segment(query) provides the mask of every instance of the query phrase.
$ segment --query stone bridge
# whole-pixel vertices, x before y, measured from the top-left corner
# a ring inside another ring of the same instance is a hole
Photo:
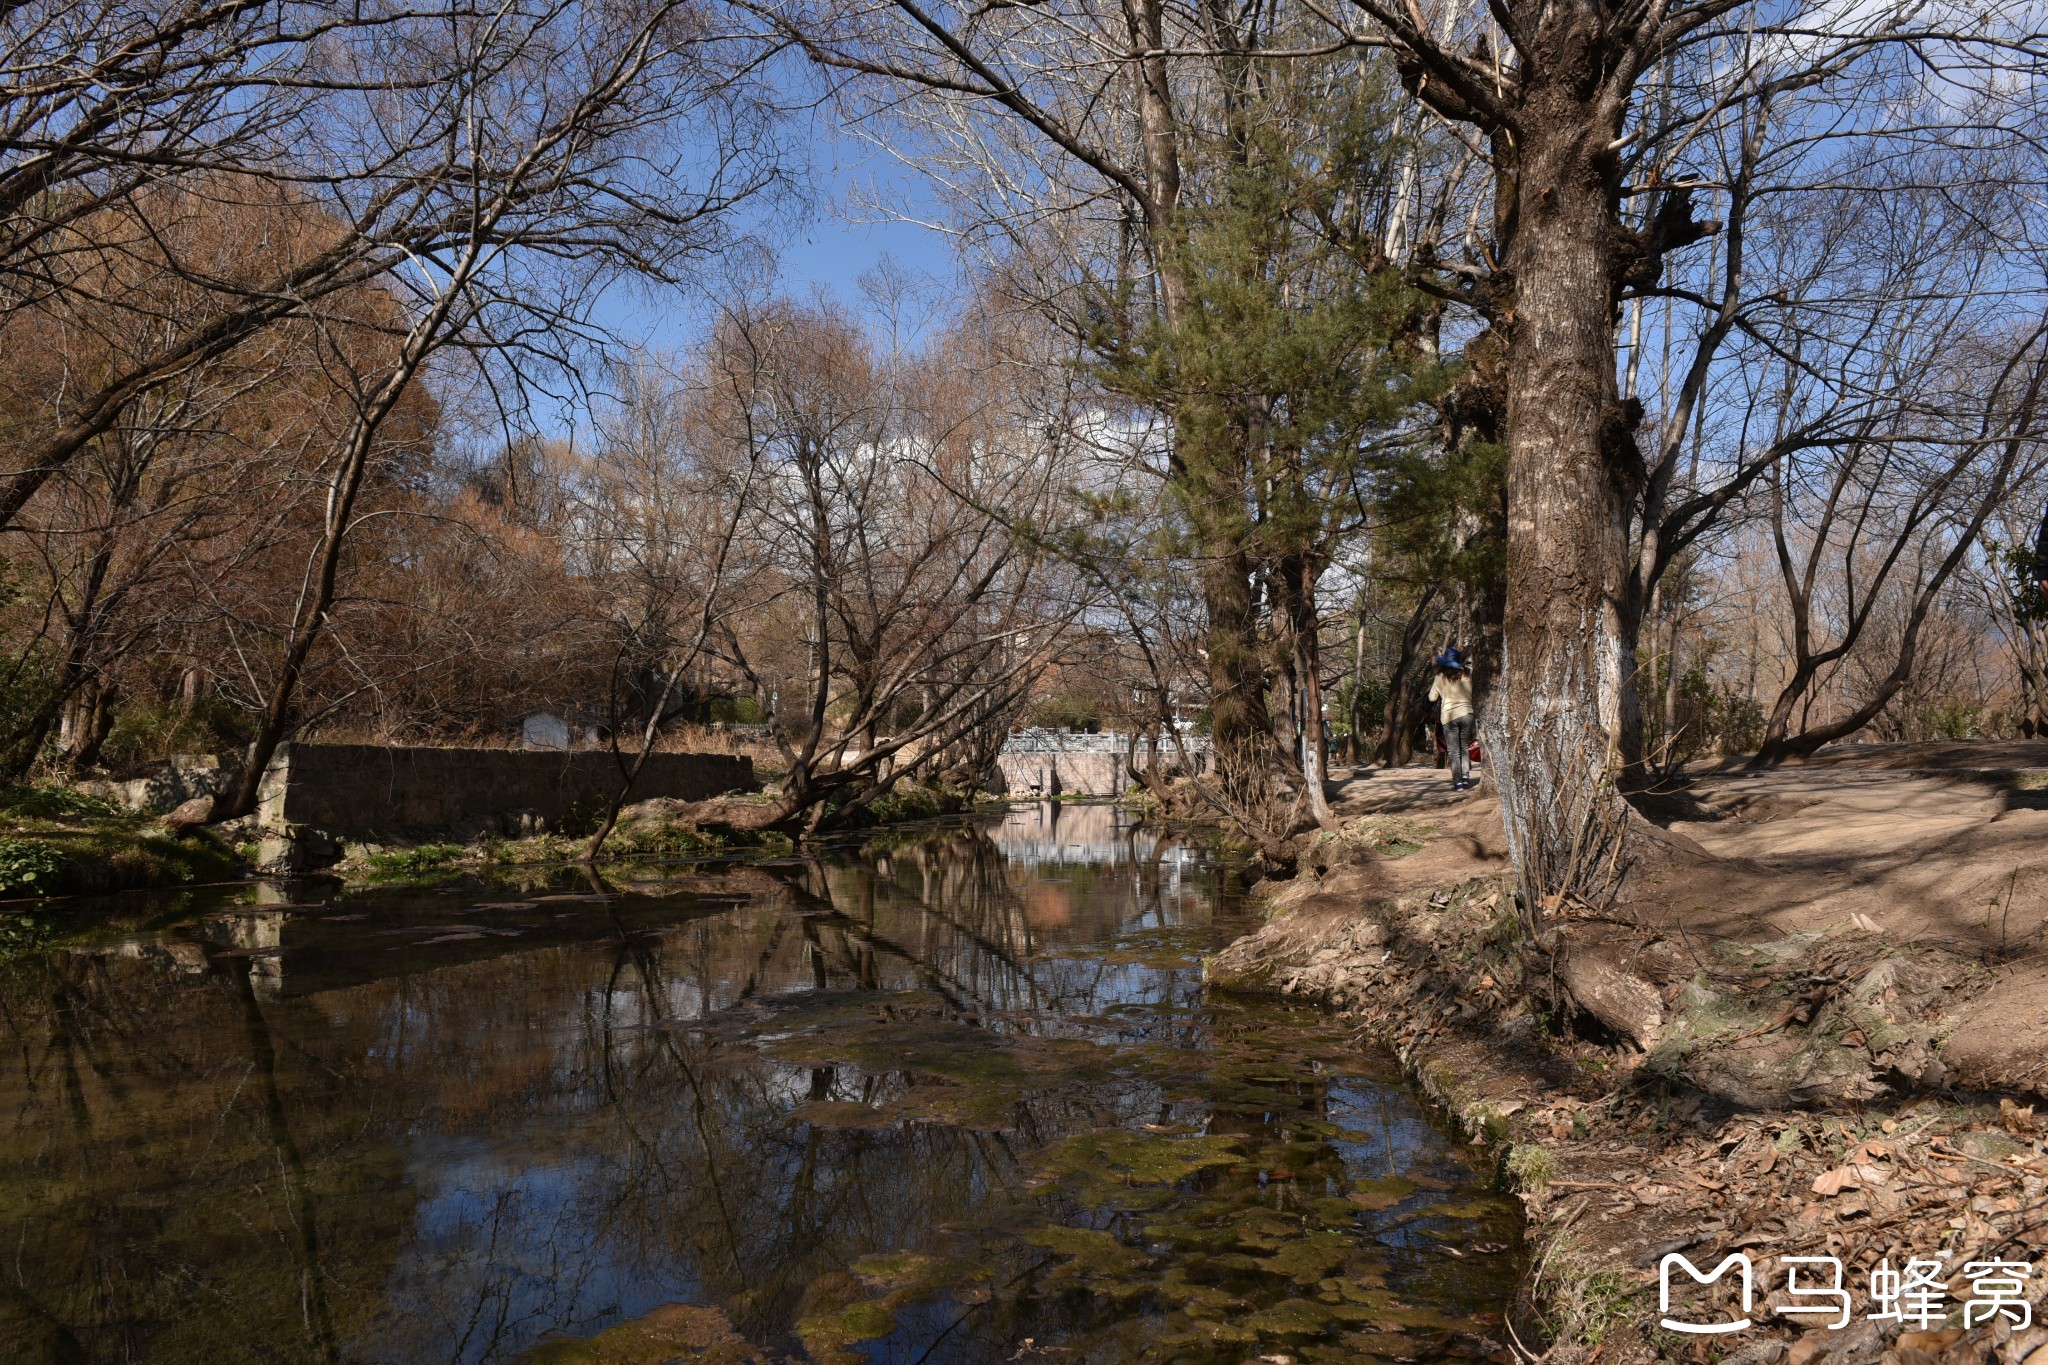
[[[1003,793],[1014,797],[1092,796],[1119,797],[1131,786],[1125,761],[1134,737],[1116,733],[1081,734],[1040,730],[1023,730],[1014,732],[997,759]],[[1198,736],[1184,736],[1182,742],[1197,773],[1206,765],[1206,743]],[[1162,769],[1175,770],[1182,766],[1181,757],[1170,740],[1162,744],[1157,758]],[[1138,740],[1136,764],[1142,771],[1150,766],[1151,753],[1145,740]]]

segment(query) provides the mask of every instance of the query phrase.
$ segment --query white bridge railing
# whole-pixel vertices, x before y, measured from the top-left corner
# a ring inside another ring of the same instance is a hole
[[[1001,751],[1006,754],[1032,754],[1125,753],[1131,749],[1133,736],[1117,732],[1083,733],[1039,728],[1024,728],[1012,732]],[[1190,752],[1206,751],[1207,736],[1184,732],[1179,737],[1161,736],[1157,744],[1162,755],[1172,753],[1183,747]],[[1137,749],[1142,754],[1148,752],[1149,744],[1145,737],[1137,737]]]

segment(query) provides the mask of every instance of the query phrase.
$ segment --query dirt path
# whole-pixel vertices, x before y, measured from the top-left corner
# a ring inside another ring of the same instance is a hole
[[[1746,892],[1739,906],[1724,898],[1670,897],[1670,909],[1696,931],[1714,933],[1760,920],[1784,934],[1827,927],[1862,913],[1902,940],[1922,940],[2011,956],[2048,949],[2048,743],[2029,741],[1973,755],[1949,744],[1933,754],[1912,752],[1915,746],[1875,746],[1831,764],[1815,763],[1761,774],[1701,772],[1688,792],[1700,818],[1661,821],[1719,859],[1756,864],[1727,870],[1728,885]],[[1419,884],[1437,872],[1477,876],[1503,869],[1506,849],[1497,803],[1481,792],[1455,794],[1435,769],[1408,768],[1341,773],[1331,801],[1340,817],[1397,816],[1433,830],[1424,862],[1387,871],[1394,884]],[[1928,760],[1941,757],[1953,770],[1968,760],[2040,758],[2038,768],[1945,772]],[[1721,885],[1711,874],[1701,889]]]
[[[1764,945],[1796,935],[1863,929],[1890,943],[1981,968],[1971,983],[1944,983],[1934,1019],[1943,1065],[1965,1084],[2048,1097],[2048,768],[2015,765],[2048,758],[2048,742],[1994,745],[1871,746],[1769,773],[1701,772],[1681,800],[1661,803],[1677,815],[1663,824],[1705,854],[1635,890],[1630,909],[1645,928],[1704,939]],[[1479,792],[1456,794],[1434,769],[1359,770],[1340,783],[1332,803],[1346,819],[1378,818],[1419,838],[1421,850],[1380,864],[1344,892],[1390,895],[1504,871],[1506,851],[1497,802]]]

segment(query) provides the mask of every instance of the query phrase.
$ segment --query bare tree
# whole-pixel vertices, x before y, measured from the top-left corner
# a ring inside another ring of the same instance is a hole
[[[309,164],[296,153],[300,139],[349,102],[439,74],[356,67],[349,60],[383,31],[460,17],[462,10],[360,5],[351,10],[239,0],[97,0],[89,4],[33,3],[10,7],[0,21],[7,80],[0,93],[0,325],[11,335],[91,326],[91,317],[129,306],[160,325],[146,343],[111,356],[103,367],[62,373],[60,420],[14,435],[11,468],[0,487],[0,529],[9,525],[50,476],[113,425],[136,398],[231,350],[326,292],[359,284],[391,264],[365,237],[342,230],[287,254],[261,250],[224,257],[219,237],[182,231],[186,222],[217,222],[219,206],[244,209],[238,246],[290,237],[306,196],[284,186],[337,185],[371,177],[388,150],[340,163]],[[194,296],[168,312],[128,297],[142,275],[175,278]]]
[[[386,211],[401,202],[406,235],[383,244],[407,263],[383,278],[407,293],[408,312],[396,321],[318,315],[332,365],[355,399],[354,418],[329,467],[325,510],[306,564],[303,590],[282,639],[282,655],[240,786],[215,812],[222,819],[254,811],[264,767],[293,722],[293,695],[332,605],[363,482],[387,424],[431,362],[445,353],[488,352],[520,364],[561,354],[553,334],[583,331],[592,280],[623,271],[675,278],[718,240],[724,210],[765,183],[770,171],[755,158],[744,85],[737,87],[731,36],[706,26],[700,12],[678,2],[653,5],[622,26],[615,14],[565,2],[529,12],[509,11],[493,23],[384,32],[361,61],[413,73],[434,68],[436,81],[360,107],[362,121],[332,136],[403,149],[351,222],[350,235],[373,243]],[[388,348],[368,363],[342,334],[365,326],[379,331]],[[658,161],[648,155],[685,124],[711,136]]]
[[[600,586],[615,627],[608,747],[620,760],[620,781],[586,847],[586,858],[597,858],[668,722],[687,678],[707,657],[716,629],[749,604],[749,591],[773,591],[736,548],[756,498],[757,459],[725,460],[706,410],[716,406],[703,389],[710,375],[675,376],[651,357],[639,357],[621,370],[614,399],[599,415],[596,447],[578,463],[569,486],[576,503],[570,526],[581,570]],[[621,750],[620,734],[637,721],[634,745]]]
[[[276,370],[266,367],[253,373],[198,372],[136,400],[130,422],[103,436],[67,467],[33,515],[16,527],[12,540],[39,569],[35,586],[43,601],[42,622],[11,640],[19,670],[47,643],[60,661],[33,703],[19,712],[5,741],[7,777],[18,780],[35,761],[59,715],[65,715],[64,761],[74,772],[94,764],[112,722],[118,675],[134,654],[169,645],[182,614],[171,604],[195,550],[230,518],[244,519],[251,468],[292,444],[292,424],[284,423],[260,449],[243,449],[240,438],[248,429],[251,393],[275,380]]]
[[[7,12],[18,76],[0,102],[18,157],[0,178],[0,323],[64,329],[81,303],[114,307],[137,271],[168,273],[191,288],[200,304],[165,316],[153,343],[99,374],[68,376],[62,421],[16,438],[0,491],[0,528],[7,527],[49,478],[148,389],[236,348],[282,318],[314,315],[328,294],[404,274],[417,281],[453,267],[473,241],[523,244],[568,266],[580,252],[611,263],[637,252],[660,274],[679,241],[704,232],[720,207],[760,187],[767,176],[748,89],[759,48],[717,27],[713,8],[665,0],[626,19],[572,0],[491,0],[483,5],[328,7],[199,0],[164,6],[109,0],[91,12],[40,4]],[[292,238],[292,251],[231,254],[185,249],[173,225],[184,215],[216,216],[225,207],[244,213],[247,233]],[[512,97],[519,81],[538,81],[528,105]],[[539,350],[555,349],[538,328],[521,338]],[[702,143],[662,136],[687,123]],[[496,256],[478,261],[484,275],[504,265]]]
[[[946,189],[959,226],[1013,295],[1060,322],[1095,357],[1102,402],[1141,429],[1156,415],[1164,441],[1132,448],[1138,458],[1158,457],[1165,496],[1185,528],[1207,636],[1198,654],[1217,776],[1204,795],[1276,853],[1301,824],[1330,819],[1324,792],[1320,580],[1331,564],[1337,530],[1356,517],[1360,427],[1394,420],[1390,411],[1364,412],[1402,364],[1427,366],[1433,313],[1406,298],[1388,268],[1386,241],[1403,239],[1413,189],[1399,190],[1403,147],[1411,180],[1426,139],[1393,123],[1390,75],[1346,44],[1329,45],[1311,8],[1231,9],[1158,0],[1031,7],[927,6],[904,2],[850,11],[797,3],[760,5],[771,22],[836,79],[847,106]]]
[[[1859,731],[1887,707],[1913,674],[1924,625],[1988,523],[2018,488],[2032,484],[2048,461],[2048,443],[2041,439],[2042,386],[2048,374],[2048,322],[2028,332],[1976,395],[1974,422],[1963,430],[1931,421],[1918,442],[1899,437],[1835,447],[1817,469],[1798,463],[1774,470],[1770,479],[1771,525],[1792,622],[1792,671],[1770,711],[1764,742],[1752,765],[1771,765]],[[1854,652],[1880,605],[1895,596],[1901,613],[1890,662],[1860,699],[1838,716],[1792,733],[1793,716],[1821,671]],[[1816,583],[1831,555],[1840,561],[1831,641],[1817,639]],[[1979,379],[1980,355],[1968,355],[1964,384]],[[1795,555],[1793,526],[1804,551]]]
[[[955,747],[984,739],[992,716],[1006,730],[1076,609],[1037,541],[1056,526],[1064,455],[1064,395],[1034,395],[1010,357],[1011,335],[971,312],[921,354],[877,353],[842,314],[775,302],[732,314],[720,328],[710,399],[729,463],[759,468],[737,551],[771,579],[776,590],[745,611],[720,616],[720,652],[770,703],[770,728],[787,768],[779,799],[762,819],[806,831],[852,820],[901,780],[948,769]]]

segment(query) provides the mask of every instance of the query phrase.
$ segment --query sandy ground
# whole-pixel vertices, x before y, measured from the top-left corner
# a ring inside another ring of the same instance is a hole
[[[1862,922],[1875,925],[1892,942],[1938,947],[1983,964],[1988,976],[1957,995],[1944,1049],[1966,1078],[2048,1095],[2048,741],[1849,747],[1771,772],[1698,770],[1680,799],[1651,803],[1674,817],[1659,822],[1709,855],[1637,894],[1633,909],[1647,921],[1704,937],[1760,942]],[[1380,815],[1426,830],[1420,852],[1375,867],[1387,894],[1504,871],[1507,851],[1497,803],[1482,790],[1457,794],[1434,768],[1359,769],[1343,775],[1332,802],[1343,818]]]
[[[1763,875],[1739,904],[1672,900],[1672,910],[1704,933],[1723,932],[1757,919],[1784,933],[1836,924],[1854,914],[1868,915],[1894,936],[2010,955],[2043,950],[2048,932],[2048,743],[1870,747],[1767,773],[1701,772],[1687,791],[1707,818],[1662,821],[1720,859],[1749,861]],[[1344,819],[1378,813],[1406,817],[1439,833],[1397,878],[1417,885],[1436,874],[1483,875],[1506,866],[1497,804],[1482,791],[1456,794],[1436,769],[1341,769],[1332,804]],[[2026,767],[2011,766],[2019,758],[2039,761]]]

